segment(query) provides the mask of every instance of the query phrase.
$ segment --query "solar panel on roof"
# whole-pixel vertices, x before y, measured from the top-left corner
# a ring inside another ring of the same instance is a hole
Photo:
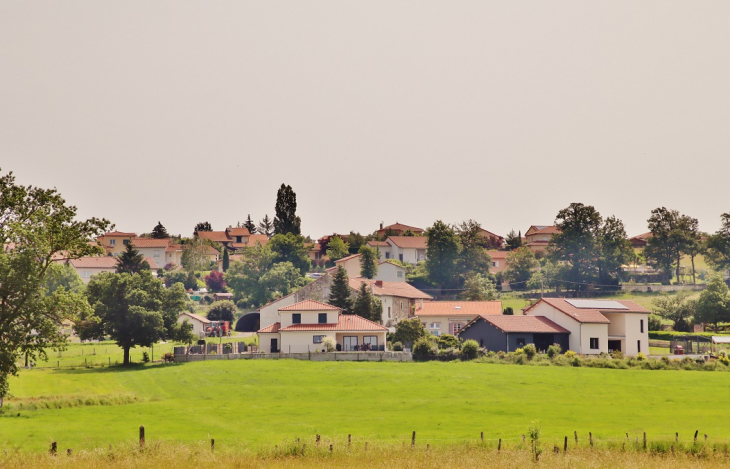
[[[620,310],[628,310],[629,308],[617,301],[605,300],[594,300],[572,299],[566,299],[565,301],[577,308],[582,309],[596,309],[607,310],[611,309]]]

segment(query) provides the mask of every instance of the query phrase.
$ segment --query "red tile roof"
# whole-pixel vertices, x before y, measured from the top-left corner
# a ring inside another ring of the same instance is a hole
[[[503,239],[503,237],[493,233],[483,228],[480,228],[480,231],[483,236],[486,235],[490,237],[499,239]]]
[[[68,262],[75,268],[85,268],[108,269],[115,269],[117,264],[117,258],[110,256],[101,256],[97,257],[83,257],[76,259],[72,259]]]
[[[254,234],[249,236],[248,245],[250,246],[254,246],[257,244],[255,243],[260,243],[262,246],[267,244],[266,243],[270,240],[269,239],[265,234]]]
[[[336,331],[349,331],[353,332],[366,331],[387,331],[387,328],[371,321],[356,315],[340,314],[339,316],[338,323],[326,324],[296,324],[280,329],[282,332],[295,331],[321,331],[325,332]]]
[[[213,241],[226,243],[232,241],[227,235],[225,231],[201,231],[197,232],[197,236],[202,239],[208,239]]]
[[[506,259],[510,253],[509,251],[490,250],[486,252],[489,254],[492,259]]]
[[[417,289],[411,285],[405,282],[399,282],[379,281],[357,277],[349,280],[349,284],[352,289],[358,291],[363,282],[372,287],[373,294],[380,296],[392,296],[410,299],[423,299],[432,300],[431,296]]]
[[[182,251],[182,245],[178,244],[171,244],[166,248],[166,252],[171,252]]]
[[[388,238],[392,243],[401,248],[427,249],[427,238],[423,236],[392,236]]]
[[[527,333],[569,333],[571,332],[545,317],[537,316],[510,316],[500,315],[498,316],[480,316],[462,328],[464,330],[480,320],[483,320],[493,325],[504,332]]]
[[[647,232],[630,238],[630,240],[637,239],[642,240],[646,240],[652,236],[652,234],[651,232]]]
[[[391,230],[396,231],[396,230],[403,231],[410,230],[415,233],[422,233],[425,231],[421,228],[414,227],[404,224],[397,223],[384,227],[377,231]]]
[[[150,257],[144,257],[144,261],[146,261],[150,267],[151,270],[155,270],[155,271],[161,267]]]
[[[116,231],[112,231],[114,232],[108,232],[102,235],[104,237],[136,237],[136,233],[131,233]]]
[[[345,262],[352,259],[360,257],[360,254],[354,254],[342,258],[335,261],[334,260],[335,264]]]
[[[386,247],[390,245],[387,242],[383,241],[368,241],[367,244],[368,246],[375,247]]]
[[[196,320],[205,324],[209,324],[211,321],[204,317],[193,313],[187,312],[181,312],[180,316],[184,315]]]
[[[334,310],[338,311],[341,309],[334,306],[324,303],[313,300],[305,300],[294,304],[280,309],[277,311],[317,311]]]
[[[275,322],[277,323],[272,324],[257,331],[259,333],[277,333],[281,329],[281,325],[280,322]]]
[[[432,301],[428,302],[424,302],[422,308],[416,310],[415,316],[457,316],[502,315],[502,305],[501,301]]]
[[[132,246],[136,248],[156,248],[154,247],[164,248],[168,247],[172,241],[170,238],[159,239],[151,238],[136,238],[131,241]]]
[[[248,236],[251,234],[247,228],[230,228],[230,227],[226,229],[226,231],[230,236]]]
[[[609,324],[610,320],[603,315],[602,312],[611,313],[639,313],[648,314],[651,312],[631,301],[625,300],[591,300],[594,301],[604,301],[611,302],[615,301],[629,308],[620,310],[605,308],[607,309],[597,308],[579,308],[572,305],[563,298],[544,298],[524,310],[523,314],[527,315],[535,306],[543,302],[560,311],[579,323],[602,323]]]

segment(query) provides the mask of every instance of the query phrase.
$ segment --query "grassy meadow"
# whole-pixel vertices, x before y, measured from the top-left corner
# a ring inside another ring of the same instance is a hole
[[[410,441],[411,432],[416,430],[418,443],[439,446],[461,445],[477,439],[482,431],[489,442],[501,437],[506,445],[517,445],[533,421],[539,420],[545,442],[558,442],[577,431],[584,444],[590,431],[597,444],[624,441],[627,431],[632,439],[647,431],[650,439],[673,439],[675,431],[687,443],[696,429],[709,435],[709,442],[730,442],[730,430],[723,415],[730,376],[726,373],[679,371],[616,370],[585,368],[493,365],[468,362],[389,363],[309,362],[290,360],[239,360],[84,369],[27,369],[10,382],[12,396],[0,416],[0,448],[12,451],[46,451],[51,441],[58,441],[60,449],[89,450],[134,443],[140,425],[146,425],[148,443],[196,445],[215,437],[218,449],[235,448],[259,451],[299,439],[312,442],[315,434],[320,434],[325,442],[342,446],[350,433],[357,444],[398,445]]]

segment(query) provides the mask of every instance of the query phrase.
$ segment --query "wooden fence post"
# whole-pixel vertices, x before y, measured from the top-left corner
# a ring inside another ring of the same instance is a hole
[[[333,444],[330,444],[329,448],[330,450],[331,455],[333,451]]]
[[[565,436],[564,443],[564,452],[567,452],[568,442],[568,438],[569,437]]]
[[[578,438],[577,431],[574,431],[575,442],[577,446],[578,444]]]
[[[675,442],[678,442],[678,432],[675,432]]]
[[[416,431],[413,431],[412,434],[412,447],[415,446],[416,436]]]
[[[589,443],[591,448],[593,448],[593,443],[592,434],[593,433],[589,432]]]
[[[645,450],[647,449],[647,445],[646,432],[643,432],[643,449]]]
[[[140,449],[144,449],[145,441],[145,428],[142,424],[139,429],[139,441]]]
[[[57,441],[56,443],[55,441],[51,443],[50,453],[52,456],[56,456],[57,450]]]
[[[348,449],[351,445],[351,434],[348,434]]]
[[[320,441],[320,436],[318,433],[316,436],[316,444],[319,445]]]
[[[481,435],[481,441],[483,444],[484,440],[484,433],[482,430]]]
[[[694,435],[694,443],[696,444],[697,441],[698,431],[697,429]]]
[[[211,449],[211,453],[214,453],[215,444],[215,440],[213,439],[210,440]]]
[[[498,451],[501,451],[502,441],[501,437],[498,442]]]

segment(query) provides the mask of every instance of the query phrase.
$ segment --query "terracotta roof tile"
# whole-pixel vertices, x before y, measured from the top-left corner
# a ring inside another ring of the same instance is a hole
[[[248,236],[251,234],[247,228],[230,228],[230,227],[226,229],[226,231],[230,236]]]
[[[200,231],[202,232],[197,232],[197,236],[202,239],[207,239],[218,242],[230,242],[232,241],[227,235],[225,231]]]
[[[489,254],[492,259],[506,259],[510,253],[509,251],[490,250],[486,252]]]
[[[611,313],[641,313],[648,314],[651,312],[631,301],[625,300],[591,300],[594,301],[604,301],[611,302],[615,301],[627,307],[627,310],[604,309],[598,308],[578,308],[570,304],[563,298],[544,298],[526,309],[523,313],[526,315],[537,305],[543,302],[558,310],[580,323],[602,323],[609,324],[610,320],[603,315],[602,312]]]
[[[359,290],[362,283],[366,283],[372,287],[373,294],[380,296],[392,296],[411,299],[423,299],[432,300],[431,296],[417,289],[411,285],[405,282],[398,282],[380,281],[359,277],[349,279],[349,286],[354,290]]]
[[[387,331],[387,328],[371,321],[356,315],[339,314],[338,323],[326,324],[296,324],[280,329],[282,332],[295,331],[321,331],[325,332],[336,331]]]
[[[117,258],[110,256],[100,256],[96,257],[83,257],[76,259],[72,259],[68,262],[75,268],[87,268],[110,269],[115,269],[117,264]]]
[[[501,301],[432,301],[428,302],[424,302],[422,307],[415,312],[415,316],[477,316],[482,315],[486,316],[497,315],[502,315],[502,305]]]
[[[338,311],[341,309],[334,306],[324,303],[313,300],[305,300],[289,306],[279,309],[279,311],[317,311],[334,310]]]
[[[498,316],[480,316],[462,328],[462,331],[468,327],[473,323],[483,320],[491,324],[505,332],[528,333],[569,333],[571,332],[545,317],[537,316],[510,316],[500,315]]]
[[[415,227],[399,223],[397,223],[384,227],[378,231],[392,230],[396,230],[403,231],[410,230],[415,233],[422,233],[425,231],[421,228]]]
[[[373,247],[386,247],[390,245],[387,242],[383,241],[368,241],[367,244],[368,246]]]
[[[427,238],[423,236],[392,236],[387,239],[391,241],[396,245],[401,248],[427,249]]]
[[[257,331],[259,333],[277,333],[281,329],[281,325],[280,322],[275,322],[277,323],[272,324]]]
[[[348,261],[349,260],[360,257],[362,255],[358,254],[354,254],[342,258],[335,261],[334,260],[335,264]]]
[[[183,312],[179,315],[182,316],[187,316],[191,318],[201,322],[205,324],[209,324],[211,321],[204,317],[193,313],[187,312]]]
[[[136,238],[131,241],[132,246],[136,248],[156,248],[154,247],[164,248],[168,247],[172,241],[170,238],[159,239],[151,238]]]
[[[116,231],[112,231],[114,232],[108,232],[102,235],[104,237],[136,237],[136,233],[132,233]]]

